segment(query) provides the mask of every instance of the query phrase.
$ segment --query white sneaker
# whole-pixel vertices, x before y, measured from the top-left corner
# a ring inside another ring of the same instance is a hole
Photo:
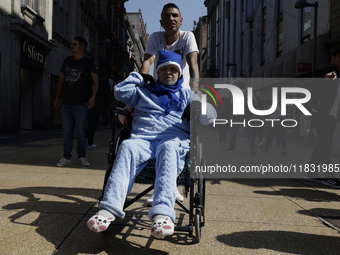
[[[94,144],[91,145],[89,145],[88,148],[96,148],[98,146]]]
[[[79,157],[79,161],[80,165],[85,166],[89,166],[90,164],[85,157],[81,157],[80,159]]]
[[[63,157],[56,165],[56,166],[60,167],[64,167],[70,165],[71,165],[71,159],[67,159]]]
[[[176,189],[176,199],[180,201],[181,202],[185,201],[184,200],[184,197],[179,193],[178,189]],[[149,199],[148,198],[146,202],[147,206],[152,206],[154,197],[154,195],[153,193]]]

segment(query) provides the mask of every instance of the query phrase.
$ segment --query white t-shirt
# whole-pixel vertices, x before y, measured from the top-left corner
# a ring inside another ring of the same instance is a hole
[[[174,52],[182,55],[182,61],[184,84],[183,88],[190,88],[189,83],[190,79],[190,75],[189,66],[186,60],[186,55],[192,52],[198,52],[197,44],[194,36],[192,32],[186,31],[180,31],[179,29],[180,34],[179,38],[171,45],[166,45],[165,31],[161,31],[152,33],[149,38],[145,52],[145,54],[149,54],[155,57],[154,65],[154,69],[153,76],[156,81],[158,77],[156,70],[156,65],[158,61],[159,55],[159,50]]]

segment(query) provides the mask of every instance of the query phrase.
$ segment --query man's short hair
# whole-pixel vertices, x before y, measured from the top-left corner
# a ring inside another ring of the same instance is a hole
[[[164,6],[161,13],[162,16],[163,11],[166,9],[173,8],[178,9],[178,10],[181,16],[181,13],[177,5],[173,3],[169,3],[165,5]]]
[[[78,40],[80,45],[83,45],[85,50],[87,49],[88,44],[85,38],[84,38],[80,36],[76,36],[74,39],[74,40]]]
[[[335,57],[339,52],[340,54],[340,46],[337,46],[332,52],[332,56],[334,56]]]

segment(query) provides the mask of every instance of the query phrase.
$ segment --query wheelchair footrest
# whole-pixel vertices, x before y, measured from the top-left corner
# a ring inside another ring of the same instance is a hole
[[[175,226],[174,230],[177,231],[187,232],[191,232],[193,231],[193,227],[189,225],[187,226]]]

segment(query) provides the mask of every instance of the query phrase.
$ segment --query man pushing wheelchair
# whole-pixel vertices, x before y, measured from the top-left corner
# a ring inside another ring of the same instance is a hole
[[[88,220],[87,224],[90,229],[96,232],[104,231],[117,218],[124,218],[125,214],[123,210],[125,199],[132,189],[136,176],[140,173],[150,160],[156,159],[156,175],[153,205],[148,214],[152,223],[151,234],[156,237],[162,237],[173,234],[176,216],[174,208],[176,196],[176,180],[184,166],[186,153],[190,150],[190,124],[188,115],[191,111],[185,111],[191,101],[200,101],[199,96],[188,89],[182,87],[183,82],[182,57],[176,53],[164,51],[160,51],[156,69],[158,76],[156,83],[151,76],[133,72],[122,82],[115,86],[114,90],[116,99],[134,108],[131,137],[123,141],[118,150],[116,159],[104,190],[103,198],[99,205],[99,212]],[[201,124],[210,124],[216,117],[216,110],[208,103],[207,108],[207,115],[200,115]]]

